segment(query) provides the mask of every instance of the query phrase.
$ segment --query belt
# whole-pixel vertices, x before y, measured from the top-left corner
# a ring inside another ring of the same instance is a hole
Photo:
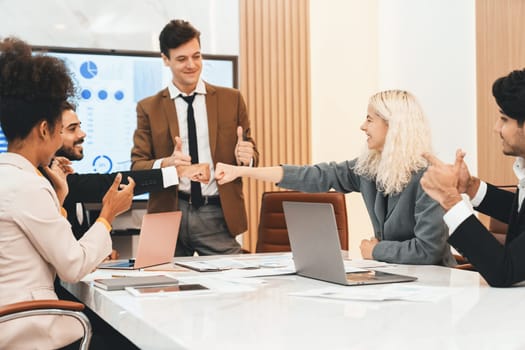
[[[203,205],[221,205],[220,201],[220,197],[218,195],[214,196],[203,196],[204,201]],[[184,192],[178,191],[178,198],[188,202],[191,204],[191,199],[190,194]]]

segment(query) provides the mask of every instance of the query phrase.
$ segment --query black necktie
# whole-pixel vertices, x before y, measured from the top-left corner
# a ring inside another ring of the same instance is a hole
[[[190,96],[179,95],[184,99],[188,105],[187,112],[188,136],[189,147],[189,151],[191,158],[191,163],[195,164],[199,162],[198,153],[197,142],[196,127],[194,115],[194,110],[192,104],[194,99],[196,95],[194,94]],[[191,181],[191,204],[196,208],[198,208],[204,203],[201,190],[201,186],[199,182]]]

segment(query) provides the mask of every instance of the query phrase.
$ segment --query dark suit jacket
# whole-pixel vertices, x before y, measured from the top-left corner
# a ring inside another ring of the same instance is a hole
[[[473,214],[459,226],[449,238],[449,242],[476,267],[478,271],[491,286],[504,287],[525,280],[525,208],[523,204],[519,213],[517,212],[518,204],[518,194],[503,190],[488,184],[487,193],[477,210],[492,217],[509,224],[505,245],[501,245],[480,221]]]
[[[155,160],[169,156],[173,153],[175,136],[179,136],[178,120],[175,106],[166,87],[155,95],[139,101],[137,108],[137,128],[134,134],[134,145],[131,156],[133,170],[146,169],[151,169]],[[239,91],[234,89],[214,86],[206,83],[206,106],[208,119],[209,139],[213,163],[221,162],[229,164],[237,164],[234,152],[237,141],[236,131],[238,126],[243,126],[244,139],[255,144],[250,135],[250,126],[244,101]],[[247,230],[247,219],[242,189],[242,179],[239,178],[231,183],[219,186],[219,195],[226,223],[231,234],[236,235]],[[149,195],[148,212],[160,212],[177,210],[178,205],[177,188],[172,188]],[[258,164],[258,153],[255,149],[254,166]]]
[[[63,206],[68,215],[68,220],[71,224],[76,238],[80,239],[90,226],[85,214],[84,219],[82,224],[79,223],[76,211],[76,203],[93,202],[101,202],[105,194],[113,182],[117,173],[107,174],[78,174],[74,173],[67,176],[69,191],[64,201]],[[134,191],[134,195],[150,192],[158,191],[163,189],[163,179],[161,169],[152,169],[141,171],[131,171],[121,172],[122,176],[122,184],[128,184],[127,176],[132,177],[136,184]]]

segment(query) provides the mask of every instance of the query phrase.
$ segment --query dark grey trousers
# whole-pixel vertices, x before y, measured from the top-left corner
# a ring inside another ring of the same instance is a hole
[[[233,254],[237,254],[241,253],[241,246],[229,232],[225,221],[222,209],[220,205],[204,205],[197,209],[193,208],[187,201],[179,198],[179,208],[182,212],[182,219],[176,249],[175,256],[193,256],[195,251],[200,255]]]

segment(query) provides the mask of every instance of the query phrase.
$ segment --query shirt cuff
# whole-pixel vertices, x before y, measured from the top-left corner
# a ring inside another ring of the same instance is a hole
[[[164,188],[165,188],[179,184],[179,180],[177,171],[175,166],[169,166],[171,167],[167,167],[161,168],[161,170],[163,178],[163,184]]]
[[[161,159],[157,159],[153,164],[152,169],[157,169],[161,168],[162,163],[163,159],[162,157]]]
[[[464,196],[463,200],[454,205],[451,209],[446,212],[443,218],[449,229],[449,235],[453,233],[461,223],[474,213],[474,212],[470,204]]]
[[[474,207],[478,207],[480,205],[484,198],[486,194],[487,190],[487,186],[486,182],[482,181],[480,181],[480,185],[475,195],[470,202]]]
[[[96,220],[96,222],[101,222],[106,227],[109,232],[111,232],[112,228],[112,227],[106,219],[102,217],[98,217]]]

